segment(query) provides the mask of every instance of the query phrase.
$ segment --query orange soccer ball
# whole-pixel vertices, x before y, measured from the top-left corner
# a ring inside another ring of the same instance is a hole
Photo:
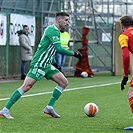
[[[94,103],[89,103],[84,106],[84,111],[87,116],[92,117],[96,116],[96,115],[98,112],[98,106]]]

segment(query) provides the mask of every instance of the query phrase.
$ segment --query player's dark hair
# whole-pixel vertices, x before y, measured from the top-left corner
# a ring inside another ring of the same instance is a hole
[[[121,24],[125,27],[133,26],[133,19],[131,15],[125,15],[120,18]]]
[[[55,16],[57,17],[60,16],[64,16],[62,17],[67,16],[69,17],[69,13],[68,15],[66,12],[57,12]]]

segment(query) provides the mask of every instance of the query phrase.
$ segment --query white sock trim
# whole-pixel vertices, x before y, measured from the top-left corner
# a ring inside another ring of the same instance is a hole
[[[24,91],[20,88],[18,88],[19,93],[22,95],[24,94]]]
[[[61,88],[63,87],[57,85],[55,88],[56,89],[62,93],[63,93],[64,89],[65,88]]]

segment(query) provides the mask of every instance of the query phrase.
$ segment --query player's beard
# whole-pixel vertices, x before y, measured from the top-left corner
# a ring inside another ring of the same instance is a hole
[[[60,26],[60,30],[64,31],[66,28],[66,26]]]
[[[64,31],[66,29],[66,25],[60,25],[60,30]]]
[[[66,28],[61,28],[61,31],[64,31],[65,29]]]

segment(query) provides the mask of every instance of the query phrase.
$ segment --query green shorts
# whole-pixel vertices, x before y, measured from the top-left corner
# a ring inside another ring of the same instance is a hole
[[[46,77],[47,81],[48,80],[55,74],[61,72],[59,70],[52,65],[50,65],[50,66],[46,68],[42,67],[36,67],[30,68],[29,72],[28,72],[27,76],[36,80],[40,80],[44,77]]]

